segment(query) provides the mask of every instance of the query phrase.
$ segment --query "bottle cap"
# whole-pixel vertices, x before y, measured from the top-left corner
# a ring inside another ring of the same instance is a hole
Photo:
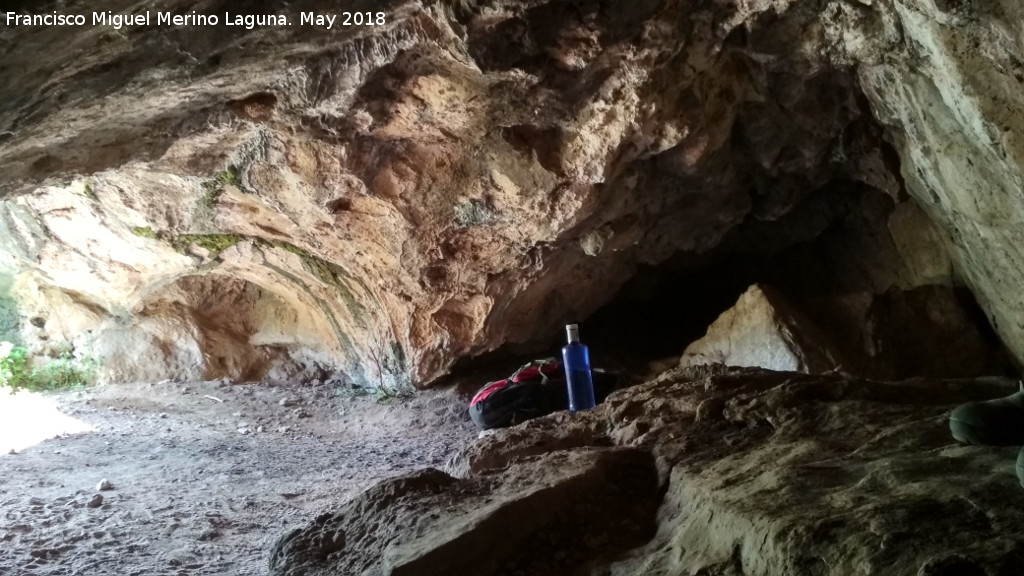
[[[566,326],[567,339],[569,343],[575,342],[579,342],[579,329],[577,324],[570,324]]]

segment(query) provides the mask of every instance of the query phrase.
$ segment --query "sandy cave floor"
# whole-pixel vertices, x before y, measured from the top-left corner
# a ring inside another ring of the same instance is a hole
[[[0,574],[7,576],[40,575],[126,575],[265,574],[271,544],[290,527],[301,525],[386,477],[429,466],[439,467],[477,434],[465,415],[465,400],[452,390],[425,391],[387,406],[369,397],[340,393],[326,385],[225,384],[215,381],[189,384],[113,385],[45,395],[45,401],[95,431],[63,435],[10,454],[6,446],[0,456]],[[107,478],[115,488],[98,493],[97,484]],[[88,507],[96,494],[103,495],[102,506]]]

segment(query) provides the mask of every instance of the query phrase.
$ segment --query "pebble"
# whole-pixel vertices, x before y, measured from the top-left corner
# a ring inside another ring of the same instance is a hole
[[[102,495],[97,494],[88,502],[87,507],[92,508],[97,508],[102,506],[104,499]]]
[[[11,450],[10,448],[9,454],[14,455],[18,453],[16,449],[12,448]]]
[[[301,409],[299,409],[294,412],[295,417],[300,418],[307,418],[311,417],[311,414],[306,411],[307,410]]]
[[[295,405],[295,400],[291,398],[283,398],[279,401],[279,405],[283,407],[289,407]]]
[[[286,433],[290,431],[290,427],[286,426],[285,426],[278,428],[278,432],[281,433]]]
[[[99,491],[105,491],[114,489],[114,485],[107,479],[102,479],[98,484],[96,490]]]

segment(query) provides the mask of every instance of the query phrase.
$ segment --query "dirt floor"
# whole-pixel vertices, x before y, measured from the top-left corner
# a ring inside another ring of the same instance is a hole
[[[7,446],[0,455],[0,574],[7,576],[40,575],[129,575],[264,574],[272,543],[291,527],[303,524],[384,478],[425,467],[439,467],[477,434],[465,415],[465,399],[453,391],[426,391],[388,405],[327,386],[214,383],[111,385],[31,399],[36,403],[53,405],[80,422],[71,424],[94,431],[66,434],[10,453]],[[6,398],[8,414],[0,410],[0,434],[30,427],[31,423],[14,425],[11,412],[27,413]],[[106,478],[114,488],[98,491],[98,484]]]

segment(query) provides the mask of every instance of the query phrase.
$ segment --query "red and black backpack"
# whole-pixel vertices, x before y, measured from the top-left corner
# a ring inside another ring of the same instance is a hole
[[[568,402],[564,373],[561,362],[551,358],[531,362],[523,366],[508,378],[488,383],[475,394],[470,403],[469,412],[471,418],[479,428],[488,429],[509,426],[534,418],[567,408]]]

